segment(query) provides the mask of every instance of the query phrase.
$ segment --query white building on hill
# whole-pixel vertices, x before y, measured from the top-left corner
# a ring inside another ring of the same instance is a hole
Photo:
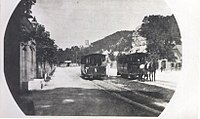
[[[133,42],[132,43],[132,47],[129,51],[128,53],[135,53],[139,52],[142,53],[140,52],[146,53],[147,52],[146,49],[147,48],[146,43],[146,39],[145,38],[140,36],[138,33],[139,32],[133,32],[132,36]]]

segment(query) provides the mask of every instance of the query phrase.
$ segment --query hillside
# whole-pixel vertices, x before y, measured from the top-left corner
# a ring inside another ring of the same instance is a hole
[[[118,31],[110,35],[105,37],[105,38],[99,40],[92,43],[91,43],[90,47],[89,47],[85,49],[91,53],[104,51],[103,50],[121,51],[126,51],[130,49],[131,47],[132,39],[132,35],[133,31]]]

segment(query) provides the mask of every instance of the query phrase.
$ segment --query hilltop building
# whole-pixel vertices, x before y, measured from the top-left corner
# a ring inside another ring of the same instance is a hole
[[[133,42],[132,43],[132,47],[129,51],[128,54],[133,53],[141,52],[146,53],[147,52],[146,49],[147,48],[146,43],[146,39],[138,34],[138,32],[133,32],[132,37]]]

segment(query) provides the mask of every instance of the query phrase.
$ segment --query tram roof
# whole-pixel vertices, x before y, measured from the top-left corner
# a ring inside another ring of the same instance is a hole
[[[121,57],[134,56],[147,56],[149,54],[145,53],[133,53],[129,54],[125,54],[118,57]]]
[[[147,55],[147,53],[130,53],[132,54],[127,54],[127,56],[132,55]]]
[[[98,53],[92,53],[90,54],[84,55],[84,57],[93,56],[97,55],[102,56],[106,56],[104,54]]]

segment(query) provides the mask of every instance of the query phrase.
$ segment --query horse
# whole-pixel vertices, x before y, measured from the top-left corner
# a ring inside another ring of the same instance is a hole
[[[150,80],[151,81],[155,81],[156,72],[157,66],[157,62],[154,60],[151,61],[147,63],[146,64],[145,69],[146,71],[147,81]]]
[[[145,67],[145,72],[144,77],[145,75],[145,80],[148,81],[150,77],[150,69],[149,71],[150,67],[150,62],[146,62]]]

